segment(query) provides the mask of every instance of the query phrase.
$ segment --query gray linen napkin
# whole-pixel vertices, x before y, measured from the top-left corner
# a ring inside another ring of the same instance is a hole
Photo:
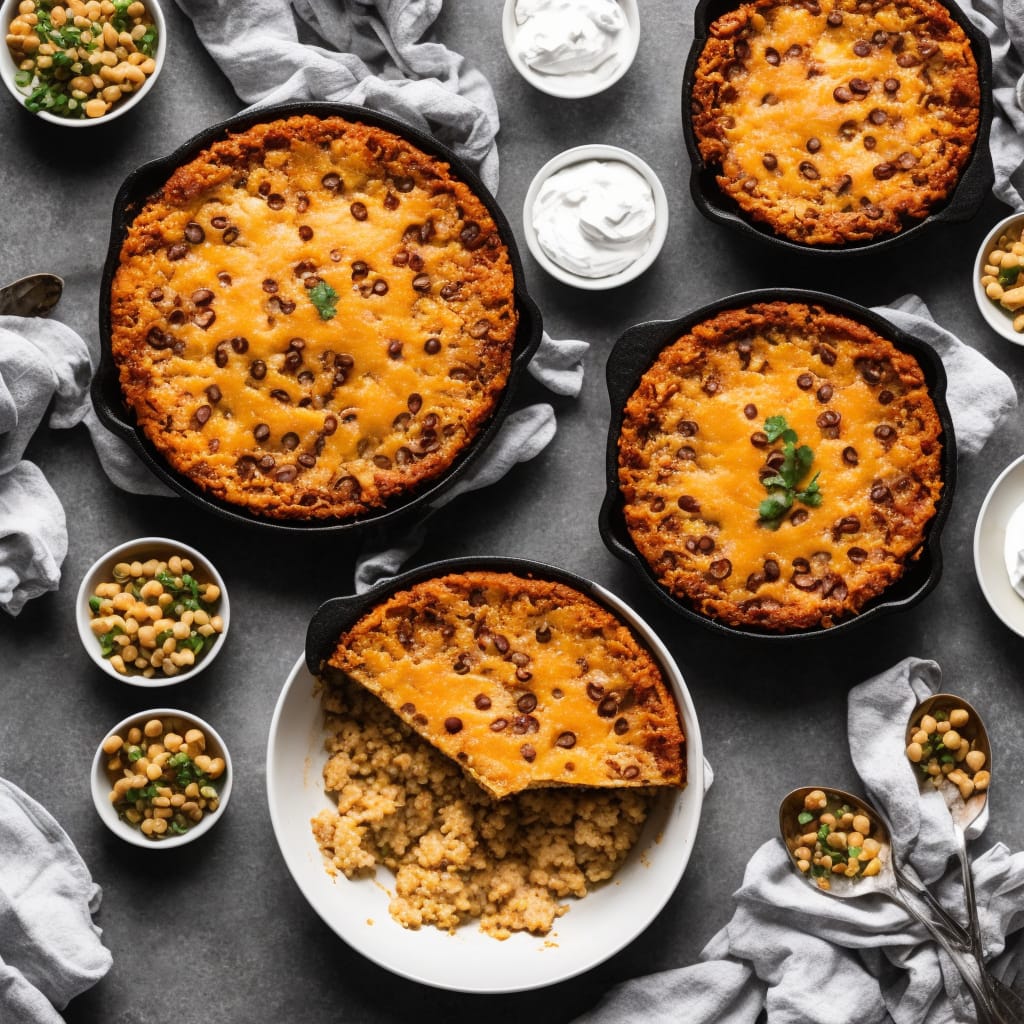
[[[970,19],[989,38],[993,59],[993,89],[995,111],[990,138],[990,145],[995,173],[994,193],[1000,200],[1017,210],[1024,208],[1024,70],[1024,0],[957,0]]]
[[[932,346],[942,360],[947,376],[946,399],[954,425],[958,454],[975,454],[981,450],[1000,421],[1018,406],[1017,394],[1010,378],[976,350],[965,344],[934,321],[925,303],[917,295],[905,295],[884,306],[874,307],[874,311],[914,337]]]
[[[0,778],[0,1020],[21,1024],[62,1024],[59,1013],[71,999],[88,989],[107,973],[112,963],[111,953],[100,942],[101,931],[90,919],[100,906],[101,892],[67,834],[45,809],[12,783]]]
[[[684,1007],[687,1024],[754,1024],[761,1010],[767,1010],[769,1024],[835,1024],[835,1001],[814,994],[842,992],[842,1019],[874,1024],[891,1019],[898,1024],[946,1024],[974,1017],[957,970],[927,937],[921,926],[893,902],[870,898],[839,900],[820,893],[795,874],[782,841],[776,837],[755,851],[736,896],[736,915],[703,949],[700,964],[628,981],[611,990],[594,1010],[578,1019],[577,1024],[626,1024],[641,1019],[648,1024],[677,1024]],[[963,905],[951,818],[938,791],[919,795],[916,777],[904,753],[904,725],[918,700],[939,689],[940,671],[934,662],[909,658],[851,690],[848,699],[848,736],[853,762],[864,783],[867,798],[891,821],[894,839],[920,875],[948,906]],[[1024,927],[1024,852],[1013,854],[998,843],[971,860],[986,954],[994,973],[1010,985],[1019,959],[1017,949],[1006,950],[1007,937]]]
[[[260,106],[292,100],[344,101],[398,116],[415,127],[435,135],[475,168],[492,193],[497,190],[498,158],[494,140],[500,124],[492,89],[483,74],[441,43],[422,40],[441,12],[441,0],[275,0],[177,0],[179,6],[192,20],[199,37],[244,102]]]
[[[114,484],[133,493],[169,494],[127,446],[99,424],[89,400],[88,388],[92,367],[87,346],[75,332],[57,321],[0,315],[0,608],[16,616],[30,599],[57,588],[68,545],[66,521],[61,502],[39,469],[22,457],[31,438],[50,408],[49,427],[62,430],[83,422],[90,431],[104,469]]]

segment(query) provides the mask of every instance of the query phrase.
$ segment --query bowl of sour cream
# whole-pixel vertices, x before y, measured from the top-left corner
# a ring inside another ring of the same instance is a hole
[[[638,49],[640,33],[638,0],[506,0],[502,20],[503,41],[510,60],[525,80],[548,95],[564,98],[583,98],[601,92],[619,80],[632,64]]]
[[[591,144],[568,149],[547,162],[536,174],[525,197],[523,220],[524,232],[531,254],[548,273],[564,283],[586,290],[605,290],[625,284],[642,274],[656,259],[666,238],[669,218],[667,198],[661,182],[648,164],[631,152],[611,145]]]

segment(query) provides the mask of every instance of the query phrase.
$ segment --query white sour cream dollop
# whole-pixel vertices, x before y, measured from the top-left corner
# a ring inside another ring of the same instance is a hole
[[[651,244],[656,218],[653,191],[642,175],[624,162],[589,160],[558,170],[542,183],[533,206],[531,220],[540,246],[550,259],[564,269],[585,278],[602,278],[620,273],[639,259]]]
[[[515,42],[521,60],[537,72],[553,75],[579,75],[592,73],[600,69],[602,74],[612,74],[618,66],[618,57],[628,35],[626,20],[617,0],[517,0],[515,7],[515,20],[520,29]]]
[[[1024,598],[1024,503],[1015,509],[1007,524],[1004,542],[1004,560],[1011,584],[1016,592]]]

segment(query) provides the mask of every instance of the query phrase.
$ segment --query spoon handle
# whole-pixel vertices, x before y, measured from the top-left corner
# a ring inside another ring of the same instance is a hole
[[[891,894],[903,908],[922,924],[936,942],[943,948],[955,965],[968,987],[974,1000],[977,1012],[978,1024],[1020,1024],[1021,1018],[1011,1014],[993,999],[990,986],[983,977],[985,972],[981,963],[950,940],[944,927],[940,926],[918,903],[917,898],[896,886]]]
[[[948,939],[964,952],[973,951],[972,935],[947,911],[927,887],[911,877],[893,859],[893,868],[897,883],[902,890],[911,892],[921,901],[926,904],[935,916],[936,922],[946,928]]]
[[[957,846],[957,854],[960,865],[970,930],[970,946],[972,954],[981,968],[981,979],[987,990],[991,1000],[997,1007],[1001,1008],[1010,1020],[1024,1021],[1024,1001],[1011,989],[1000,981],[985,967],[983,942],[977,908],[977,903],[972,874],[966,848],[966,836],[959,822],[954,821],[954,830]]]

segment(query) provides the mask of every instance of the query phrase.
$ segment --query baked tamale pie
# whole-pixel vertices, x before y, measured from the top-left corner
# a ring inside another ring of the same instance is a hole
[[[211,497],[258,516],[281,520],[345,520],[389,506],[445,472],[479,435],[498,404],[509,377],[518,321],[511,257],[485,202],[445,163],[389,129],[336,116],[299,115],[254,125],[220,139],[177,168],[139,210],[127,230],[110,291],[111,348],[123,394],[146,438],[174,470]]]
[[[978,66],[967,35],[942,4],[932,0],[755,0],[741,5],[713,21],[696,65],[689,114],[701,160],[742,213],[784,239],[811,246],[837,246],[889,237],[924,218],[950,198],[977,140],[982,111]]]
[[[712,314],[660,349],[626,402],[618,438],[618,481],[628,537],[662,588],[695,612],[724,625],[785,632],[827,627],[856,614],[898,580],[920,555],[943,490],[943,428],[923,371],[916,358],[866,324],[813,303],[765,301]]]
[[[622,621],[589,597],[560,582],[478,570],[423,581],[376,606],[342,635],[328,663],[376,695],[410,726],[451,759],[492,796],[500,798],[526,789],[559,785],[609,788],[684,785],[686,770],[680,711],[652,656]]]

